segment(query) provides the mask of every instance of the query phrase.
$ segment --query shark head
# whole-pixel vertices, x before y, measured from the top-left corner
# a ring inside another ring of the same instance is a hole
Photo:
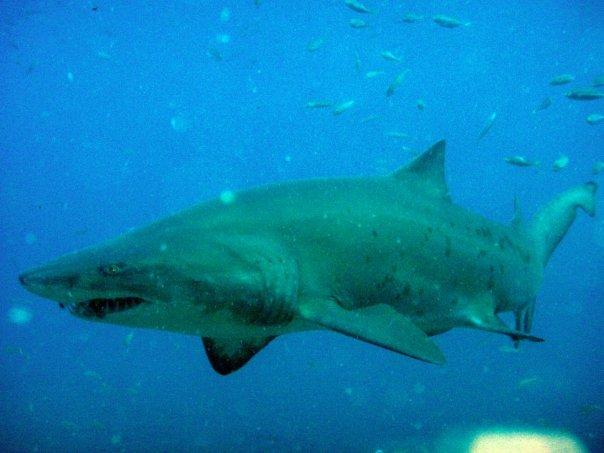
[[[159,228],[147,228],[130,233],[105,243],[63,256],[46,264],[23,273],[18,277],[21,284],[32,293],[57,302],[61,308],[65,308],[75,316],[89,320],[140,327],[155,328],[170,330],[181,329],[183,325],[193,325],[202,314],[216,309],[221,299],[215,292],[220,291],[229,292],[224,269],[233,267],[232,259],[219,244],[209,238],[205,241],[194,240],[197,234],[179,229],[165,229],[159,234]]]
[[[281,315],[289,319],[290,311],[280,310],[276,320],[271,313],[263,311],[261,302],[266,300],[279,301],[290,300],[296,294],[296,273],[290,262],[281,258],[280,249],[271,243],[252,236],[220,233],[204,227],[186,216],[170,218],[129,233],[110,241],[63,256],[46,264],[23,273],[19,277],[21,284],[32,293],[54,301],[77,317],[95,321],[138,327],[167,330],[196,335],[207,333],[220,336],[225,328],[232,332],[232,325],[226,326],[234,318],[243,322],[260,324],[279,320]]]

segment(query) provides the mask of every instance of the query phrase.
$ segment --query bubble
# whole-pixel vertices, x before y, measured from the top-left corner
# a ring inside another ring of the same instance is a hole
[[[178,132],[180,133],[185,132],[190,129],[190,123],[188,119],[183,115],[176,115],[171,118],[170,123],[174,131]]]
[[[8,315],[9,321],[15,324],[23,325],[29,323],[33,316],[32,312],[28,309],[24,307],[15,306],[9,310]]]
[[[229,190],[224,190],[220,195],[220,201],[223,203],[227,205],[233,203],[235,199],[235,194],[233,191]]]
[[[218,34],[216,37],[217,42],[221,43],[222,44],[228,44],[231,40],[231,36],[228,34]]]
[[[31,245],[35,243],[37,239],[36,235],[34,233],[30,232],[26,234],[25,239],[26,244]]]
[[[226,8],[223,8],[220,14],[220,21],[223,22],[227,22],[230,20],[231,14],[230,10],[229,9],[225,7]]]

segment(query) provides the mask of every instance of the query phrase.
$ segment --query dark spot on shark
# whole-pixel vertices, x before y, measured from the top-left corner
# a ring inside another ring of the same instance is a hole
[[[487,282],[486,288],[488,291],[492,291],[494,289],[495,285],[495,283],[493,277],[489,277],[488,281]]]
[[[452,251],[452,243],[451,238],[447,236],[445,239],[446,244],[445,247],[445,256],[447,257],[451,257]]]
[[[403,286],[402,296],[406,299],[410,298],[412,294],[412,288],[410,284],[409,283],[405,283],[404,288]]]
[[[388,274],[383,277],[384,278],[377,283],[376,282],[376,287],[380,290],[382,290],[386,288],[388,284],[390,284],[394,281],[394,277],[392,275]]]
[[[523,262],[527,264],[531,263],[531,255],[528,253],[523,253],[522,256]]]
[[[261,298],[252,297],[245,299],[233,301],[230,303],[232,313],[246,323],[261,326],[270,326],[286,324],[293,320],[294,314],[292,309],[281,300],[271,298],[259,297]]]
[[[495,268],[492,264],[489,269],[489,276],[487,281],[486,288],[490,291],[494,289],[495,285]]]

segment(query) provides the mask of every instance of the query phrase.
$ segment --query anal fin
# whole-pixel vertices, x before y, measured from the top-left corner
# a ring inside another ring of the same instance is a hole
[[[420,329],[408,319],[387,305],[382,304],[359,310],[348,310],[340,306],[336,301],[329,299],[318,299],[303,303],[299,308],[301,317],[316,324],[329,329],[396,352],[421,360],[432,363],[441,364],[445,363],[445,357],[436,344]]]
[[[214,339],[207,337],[202,338],[206,353],[210,363],[215,371],[222,375],[227,375],[241,368],[257,353],[276,337],[271,336],[270,337],[242,339]]]
[[[534,312],[535,306],[535,299],[526,306],[520,309],[515,312],[515,320],[516,330],[521,331],[525,333],[530,333],[531,331]],[[514,345],[516,349],[518,349],[521,338],[514,338]]]
[[[487,316],[483,316],[479,318],[472,318],[468,319],[470,327],[477,329],[506,335],[512,338],[515,343],[521,340],[526,340],[536,342],[544,342],[542,338],[534,336],[527,332],[510,328],[495,314],[492,314]]]

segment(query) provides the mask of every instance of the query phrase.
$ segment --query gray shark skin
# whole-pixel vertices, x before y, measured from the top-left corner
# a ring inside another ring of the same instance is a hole
[[[593,181],[566,191],[544,207],[527,225],[516,215],[511,225],[499,225],[451,203],[444,177],[444,140],[392,175],[380,177],[313,180],[275,184],[238,193],[232,202],[210,201],[107,242],[65,256],[22,274],[19,279],[27,290],[56,302],[79,318],[128,326],[167,330],[201,337],[213,368],[223,376],[240,368],[275,337],[291,332],[321,329],[330,329],[426,362],[444,364],[444,355],[430,337],[457,327],[469,327],[504,334],[515,340],[543,341],[530,333],[535,301],[547,260],[576,217],[577,207],[594,216],[596,185]],[[515,312],[516,326],[508,327],[496,315],[509,311]]]

